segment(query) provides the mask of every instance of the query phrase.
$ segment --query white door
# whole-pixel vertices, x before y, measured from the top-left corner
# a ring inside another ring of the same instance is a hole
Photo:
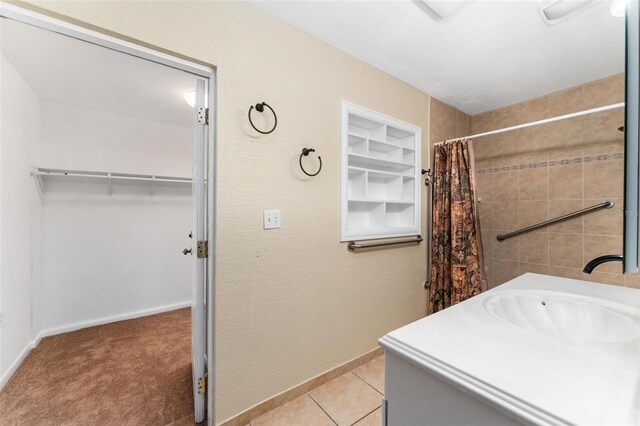
[[[194,163],[193,164],[192,182],[194,210],[193,244],[192,251],[195,271],[193,275],[194,285],[194,300],[192,310],[192,366],[195,420],[198,424],[205,420],[206,375],[205,366],[206,336],[206,307],[205,302],[206,264],[208,249],[206,238],[206,185],[205,181],[206,169],[207,111],[205,101],[205,80],[198,79],[196,83],[195,116],[195,126],[193,152]]]

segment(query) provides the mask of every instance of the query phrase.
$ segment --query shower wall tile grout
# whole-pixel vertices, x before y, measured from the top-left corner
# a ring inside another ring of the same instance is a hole
[[[632,275],[623,276],[619,264],[604,265],[590,276],[582,273],[582,266],[593,257],[622,250],[622,205],[623,135],[616,130],[623,120],[623,111],[620,109],[543,126],[516,131],[509,135],[478,138],[474,144],[479,173],[478,184],[480,194],[494,194],[483,211],[491,211],[492,221],[483,223],[482,233],[490,235],[492,246],[486,253],[486,263],[492,271],[492,286],[498,285],[528,271],[628,286],[637,287],[639,279]],[[624,96],[624,75],[618,75],[501,109],[488,112],[472,117],[472,133],[487,131],[528,121],[574,112],[592,107],[585,93],[585,87],[589,86],[591,93],[599,91],[606,94],[598,97],[609,103],[620,102]],[[604,199],[612,199],[617,202],[614,209],[600,211],[516,237],[514,242],[497,242],[494,238],[495,234],[513,229],[513,221],[505,211],[517,204],[517,229],[597,203]],[[533,118],[525,113],[536,104],[540,114]],[[508,194],[508,182],[514,179],[518,182],[513,194]]]
[[[623,121],[623,110],[619,109],[474,140],[481,229],[485,258],[485,268],[490,287],[499,285],[525,272],[534,272],[640,288],[640,274],[622,274],[620,264],[603,265],[591,275],[582,274],[582,266],[594,256],[622,250],[623,135],[617,129]],[[432,98],[430,140],[432,144],[438,141],[496,129],[623,101],[624,97],[624,76],[621,74],[468,118],[462,113]],[[497,242],[494,235],[507,232],[595,204],[605,199],[612,199],[617,203],[613,209],[599,211],[502,242]],[[463,127],[467,121],[471,122],[470,129]]]

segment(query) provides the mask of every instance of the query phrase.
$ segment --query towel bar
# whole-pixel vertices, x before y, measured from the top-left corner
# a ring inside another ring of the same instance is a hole
[[[348,251],[352,252],[358,249],[364,249],[380,247],[395,245],[415,243],[420,243],[424,239],[419,235],[406,240],[399,240],[382,242],[366,243],[358,243],[354,241],[350,241],[347,246],[348,247]]]

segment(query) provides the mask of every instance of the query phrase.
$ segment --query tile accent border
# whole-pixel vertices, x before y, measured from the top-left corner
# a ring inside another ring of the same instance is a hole
[[[621,160],[625,157],[623,153],[614,153],[612,154],[603,154],[572,158],[551,160],[536,163],[518,164],[508,166],[504,166],[480,169],[476,170],[478,174],[508,172],[527,169],[533,169],[549,167],[554,167],[570,165],[575,165],[585,163]]]
[[[304,395],[313,389],[330,381],[337,377],[349,372],[383,354],[384,350],[381,346],[377,348],[336,367],[310,379],[302,383],[276,395],[250,408],[245,411],[222,422],[219,426],[245,426],[252,420],[286,403]]]

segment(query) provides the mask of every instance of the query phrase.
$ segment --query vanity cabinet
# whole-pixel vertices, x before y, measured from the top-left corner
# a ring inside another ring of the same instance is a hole
[[[638,425],[638,355],[640,351],[640,290],[532,273],[526,273],[506,283],[393,331],[382,337],[378,342],[385,350],[385,380],[383,424],[391,426],[472,425],[476,426],[533,425]]]
[[[433,373],[419,367],[415,364],[388,351],[385,357],[385,403],[386,425],[393,426],[426,425],[463,425],[486,426],[510,426],[523,424],[505,414],[497,409],[442,379]]]

